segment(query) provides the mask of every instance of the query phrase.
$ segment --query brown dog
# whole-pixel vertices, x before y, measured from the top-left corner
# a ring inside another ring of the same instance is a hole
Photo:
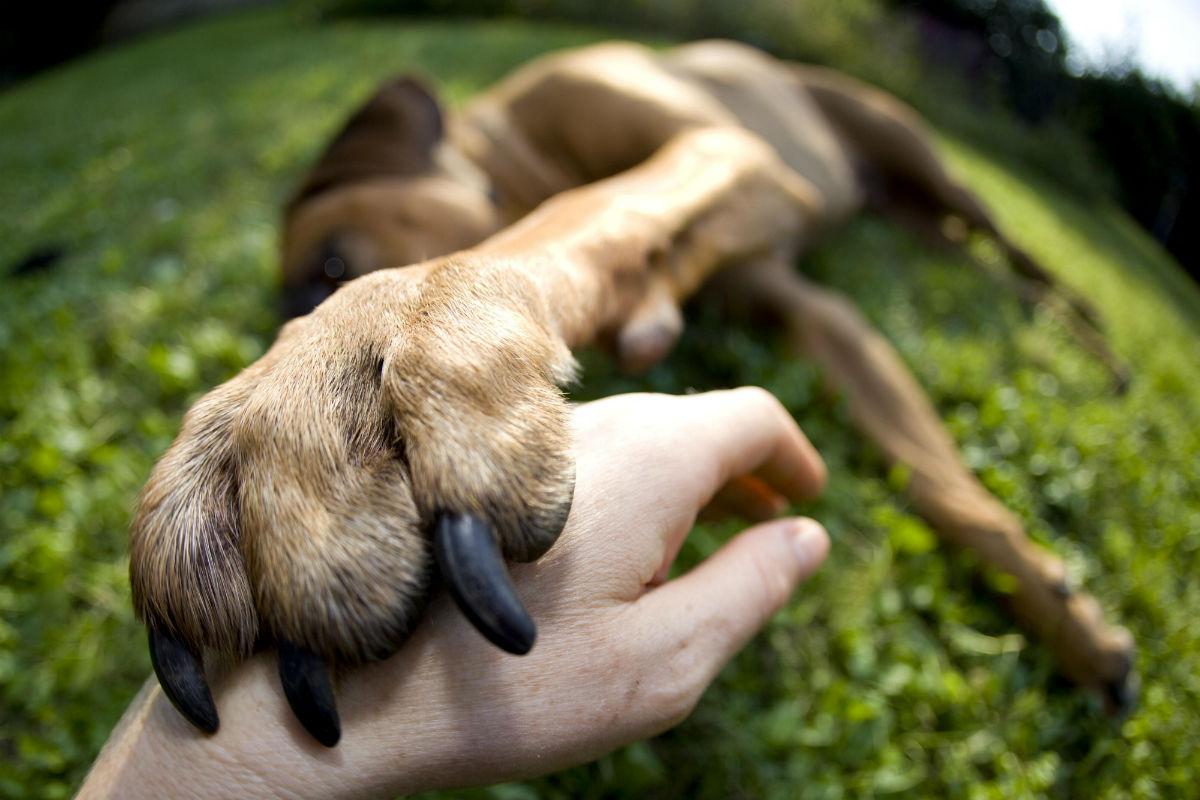
[[[610,343],[625,366],[642,369],[665,356],[683,329],[679,305],[707,282],[729,303],[775,319],[848,398],[853,419],[890,459],[910,467],[913,502],[945,538],[1016,578],[1012,601],[1017,617],[1055,652],[1065,675],[1121,706],[1129,696],[1133,643],[1125,630],[1107,626],[1094,599],[1070,587],[1061,562],[1029,541],[1020,524],[966,469],[929,403],[890,346],[842,298],[801,278],[790,267],[819,234],[877,201],[935,229],[949,216],[994,239],[1017,271],[1048,291],[1054,281],[996,228],[976,196],[949,177],[915,114],[892,98],[830,71],[779,62],[741,44],[706,42],[657,53],[633,44],[607,44],[545,57],[521,68],[445,124],[435,99],[411,78],[387,84],[346,124],[288,205],[283,250],[284,281],[294,312],[314,311],[286,325],[264,358],[198,402],[145,488],[133,527],[131,572],[136,610],[151,630],[151,657],[167,696],[201,729],[215,730],[219,720],[200,665],[204,649],[242,656],[263,640],[278,643],[284,689],[297,715],[318,740],[331,746],[341,735],[326,665],[387,657],[412,630],[437,570],[476,627],[498,645],[518,654],[533,646],[534,628],[508,580],[502,559],[535,560],[555,542],[569,511],[574,480],[563,387],[575,374],[571,348],[595,341]],[[1091,321],[1086,303],[1068,302]]]

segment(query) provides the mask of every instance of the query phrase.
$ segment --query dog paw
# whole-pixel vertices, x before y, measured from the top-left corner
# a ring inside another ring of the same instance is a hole
[[[535,560],[553,544],[566,521],[573,490],[568,408],[558,387],[574,372],[570,352],[505,282],[475,281],[415,267],[372,275],[349,284],[309,316],[288,324],[269,353],[241,374],[208,394],[188,412],[177,440],[157,464],[139,502],[132,529],[130,570],[136,611],[149,628],[152,661],[164,691],[184,716],[204,731],[216,731],[219,718],[203,672],[205,652],[243,656],[264,643],[278,645],[281,680],[292,709],[314,738],[331,747],[340,737],[329,666],[383,658],[395,652],[412,631],[439,572],[471,622],[495,644],[513,653],[527,652],[534,642],[534,626],[508,579],[504,560]]]
[[[1053,611],[1054,605],[1048,605],[1046,620],[1053,621],[1047,634],[1051,649],[1055,651],[1064,674],[1078,684],[1092,691],[1099,699],[1109,716],[1123,716],[1131,711],[1137,702],[1140,681],[1135,667],[1136,647],[1132,636],[1127,629],[1107,623],[1101,606],[1094,597],[1073,587],[1064,576],[1050,583],[1052,593],[1059,606],[1059,611]]]

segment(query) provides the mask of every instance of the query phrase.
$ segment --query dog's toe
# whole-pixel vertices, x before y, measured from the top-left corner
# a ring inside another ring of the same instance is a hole
[[[533,346],[520,337],[462,342],[450,323],[438,331],[438,344],[409,337],[401,348],[386,330],[374,338],[354,320],[330,319],[325,308],[290,326],[263,360],[198,403],[143,493],[133,532],[131,567],[136,609],[151,629],[151,652],[163,690],[185,717],[202,730],[214,732],[220,722],[202,671],[206,649],[243,657],[259,644],[278,644],[280,683],[297,718],[318,742],[332,747],[342,735],[330,669],[388,657],[402,645],[418,622],[439,569],[461,609],[483,635],[509,653],[526,653],[535,644],[536,628],[508,577],[504,559],[531,561],[550,548],[565,524],[573,489],[568,409],[545,359],[564,358],[562,348]],[[428,328],[431,313],[418,316]]]

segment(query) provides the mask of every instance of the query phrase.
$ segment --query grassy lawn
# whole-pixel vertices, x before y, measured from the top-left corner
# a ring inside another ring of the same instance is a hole
[[[1025,311],[995,279],[960,255],[931,251],[880,219],[859,220],[809,259],[803,269],[848,293],[894,342],[932,395],[975,471],[1137,636],[1143,702],[1128,720],[1107,721],[1094,703],[1056,679],[1047,652],[1021,636],[964,555],[945,554],[896,489],[904,481],[850,431],[841,404],[821,394],[814,369],[780,358],[778,345],[755,331],[729,328],[700,312],[676,356],[641,380],[622,379],[601,357],[589,354],[581,399],[633,389],[672,391],[754,383],[769,387],[791,408],[831,465],[831,490],[807,512],[825,521],[836,542],[831,562],[719,678],[690,720],[668,735],[541,781],[466,793],[483,797],[858,797],[891,793],[978,797],[1167,797],[1193,794],[1200,777],[1200,546],[1200,293],[1147,237],[1108,204],[1087,205],[961,141],[944,142],[955,166],[987,199],[1015,237],[1103,310],[1115,349],[1134,366],[1134,385],[1124,398],[1111,395],[1103,373],[1046,313]],[[149,670],[144,635],[130,611],[125,546],[132,499],[191,401],[262,353],[275,328],[276,226],[280,201],[342,117],[384,76],[413,67],[432,75],[455,103],[537,52],[603,38],[603,32],[522,24],[378,23],[300,24],[282,12],[231,16],[87,59],[0,94],[0,266],[14,263],[37,245],[62,243],[69,255],[46,273],[0,277],[0,798],[68,796]],[[713,551],[736,525],[697,529],[682,555],[688,564]]]

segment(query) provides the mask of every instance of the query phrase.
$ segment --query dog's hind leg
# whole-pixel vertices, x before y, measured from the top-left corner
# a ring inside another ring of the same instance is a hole
[[[931,403],[889,343],[873,329],[845,297],[806,281],[782,261],[737,272],[736,280],[721,285],[739,296],[735,299],[782,325],[799,354],[820,364],[830,387],[846,395],[854,424],[881,449],[889,461],[907,466],[912,473],[908,491],[916,508],[947,543],[973,550],[985,566],[1012,576],[1016,582],[1010,600],[1019,621],[1054,651],[1063,673],[1079,684],[1100,692],[1112,710],[1130,702],[1133,641],[1125,629],[1108,626],[1096,599],[1072,588],[1061,560],[1029,540],[1019,520],[986,490],[960,459],[954,442],[938,418]]]
[[[934,137],[914,111],[891,96],[841,74],[821,68],[793,65],[792,73],[858,156],[874,195],[886,210],[894,210],[901,220],[920,221],[923,227],[941,228],[945,221],[957,218],[971,231],[981,233],[994,241],[1022,281],[1017,286],[1024,300],[1048,300],[1077,340],[1109,370],[1119,391],[1127,387],[1129,369],[1108,347],[1103,338],[1099,315],[1091,303],[1060,283],[1057,278],[1000,229],[979,196],[951,176],[934,145]]]
[[[916,112],[892,96],[840,73],[817,67],[791,65],[792,72],[805,92],[813,99],[867,168],[879,179],[900,184],[914,195],[929,204],[928,210],[958,217],[971,228],[992,237],[1005,253],[1016,271],[1048,286],[1056,286],[1056,280],[998,228],[989,211],[978,197],[950,175],[935,147],[933,136]],[[1079,310],[1091,319],[1095,316],[1083,300]]]

